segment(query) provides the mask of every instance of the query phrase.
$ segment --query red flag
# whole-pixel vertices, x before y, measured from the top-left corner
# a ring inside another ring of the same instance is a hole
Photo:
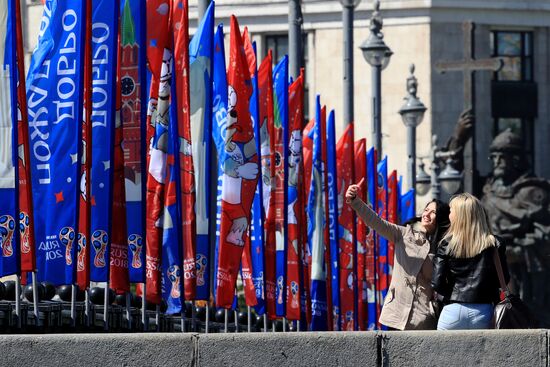
[[[266,307],[267,313],[271,318],[275,318],[276,312],[276,257],[274,196],[272,195],[273,185],[273,177],[275,176],[274,151],[274,116],[273,93],[272,68],[272,55],[270,50],[267,57],[263,60],[259,68],[258,73],[259,99],[261,130],[265,136],[261,153],[263,188],[264,208],[266,215],[266,219],[264,227],[265,233],[265,284]]]
[[[183,279],[184,299],[189,300],[194,300],[196,292],[196,268],[195,264],[196,250],[195,191],[195,177],[192,150],[192,144],[190,114],[189,75],[190,71],[189,62],[188,4],[188,0],[180,0],[177,5],[172,7],[172,28],[174,43],[174,53],[175,77],[177,101],[178,130],[180,145],[179,155],[181,204],[182,215],[183,259]]]
[[[354,169],[354,150],[353,124],[349,124],[341,137],[337,143],[336,149],[337,161],[337,179],[339,221],[339,263],[340,271],[339,278],[340,298],[341,330],[351,331],[355,329],[354,325],[357,315],[355,314],[356,276],[356,252],[354,248],[355,239],[354,220],[354,216],[352,208],[348,205],[344,205],[344,195],[349,185],[355,182]]]
[[[80,289],[85,289],[89,288],[90,276],[89,261],[90,257],[91,219],[91,178],[92,144],[92,126],[91,122],[92,104],[92,62],[91,43],[92,21],[92,0],[86,1],[86,37],[84,71],[84,110],[82,127],[81,166],[81,173],[80,186],[81,194],[79,197],[79,224],[77,243],[77,283]]]
[[[161,219],[164,209],[164,203],[167,156],[167,139],[161,136],[168,131],[169,101],[170,92],[172,53],[167,48],[170,39],[169,26],[170,5],[163,0],[148,0],[147,5],[147,56],[152,77],[148,111],[147,116],[147,136],[150,143],[147,159],[146,210],[146,222],[145,226],[146,238],[146,301],[155,304],[160,304],[162,296],[161,287],[162,278],[161,265],[162,223]]]
[[[302,229],[302,251],[301,255],[302,267],[303,288],[302,297],[302,308],[306,315],[306,319],[308,326],[311,322],[311,317],[312,313],[311,308],[310,286],[311,282],[311,254],[309,250],[307,232],[307,215],[306,210],[302,210],[302,223],[304,223]],[[313,118],[303,129],[302,138],[302,152],[303,154],[302,169],[304,180],[303,179],[304,184],[301,189],[302,201],[305,207],[309,193],[311,181],[313,139],[309,135],[315,123]]]
[[[370,230],[361,219],[357,217],[357,266],[357,292],[358,296],[357,305],[357,318],[358,330],[367,330],[367,285],[366,272],[367,234]],[[365,138],[355,142],[355,151],[354,155],[355,167],[355,174],[356,180],[361,179],[366,179],[367,175],[366,168],[366,143]],[[367,193],[367,185],[363,184],[358,194],[363,201],[366,201]]]
[[[290,320],[300,320],[300,300],[301,292],[300,269],[300,263],[303,237],[301,231],[305,226],[301,213],[305,212],[303,199],[299,192],[303,184],[302,155],[303,98],[304,98],[303,82],[304,80],[302,68],[300,75],[289,87],[289,130],[288,163],[288,236],[287,263],[287,293],[286,318]]]
[[[251,249],[250,226],[249,228],[249,232],[245,246],[242,255],[242,268],[241,273],[243,284],[243,288],[245,297],[246,305],[251,307],[257,305],[256,292],[252,277],[253,273],[251,253]],[[254,77],[256,72],[256,56],[251,42],[249,36],[247,27],[245,27],[242,36],[243,43],[250,75],[250,79]]]
[[[230,308],[233,302],[235,285],[243,249],[247,239],[251,208],[258,177],[258,157],[256,148],[252,123],[249,111],[249,101],[252,91],[249,71],[236,16],[231,16],[230,53],[228,73],[228,121],[225,139],[226,161],[221,163],[223,167],[219,259],[217,277],[217,290],[216,301],[218,307]]]
[[[110,287],[118,293],[130,292],[130,285],[128,267],[128,254],[126,212],[125,184],[124,163],[124,152],[122,147],[123,133],[124,135],[121,117],[122,96],[121,89],[121,64],[120,60],[122,56],[120,40],[119,35],[119,44],[116,99],[116,122],[115,127],[114,150],[113,200],[112,205],[112,228],[110,254],[109,258],[110,262],[109,274],[110,278]]]
[[[28,129],[28,115],[26,94],[23,44],[21,22],[21,12],[20,1],[16,0],[15,4],[16,12],[16,26],[17,48],[16,52],[18,73],[18,115],[19,119],[18,124],[18,138],[19,166],[18,170],[19,174],[18,180],[19,184],[20,235],[21,263],[21,272],[28,272],[36,270],[34,228],[34,218],[32,210],[32,194],[29,159],[30,160]]]
[[[398,220],[397,210],[398,200],[397,175],[397,173],[394,169],[388,178],[388,220],[389,222],[397,224]],[[391,276],[393,268],[394,258],[394,249],[395,245],[393,242],[389,242],[388,247],[388,262],[389,266],[388,281],[388,285],[391,281]]]

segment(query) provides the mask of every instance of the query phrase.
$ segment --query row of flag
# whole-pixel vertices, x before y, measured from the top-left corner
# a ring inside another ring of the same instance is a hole
[[[260,63],[246,28],[241,32],[236,17],[231,16],[228,62],[226,66],[223,25],[214,26],[214,6],[212,2],[191,39],[189,33],[188,0],[88,0],[80,2],[45,0],[40,36],[25,80],[19,0],[0,0],[0,58],[0,247],[0,276],[36,272],[37,280],[88,288],[91,282],[106,282],[119,293],[129,292],[131,283],[139,283],[148,303],[168,303],[167,313],[180,313],[185,300],[204,300],[226,309],[234,307],[237,277],[242,279],[246,304],[261,314],[306,322],[310,330],[373,330],[391,275],[394,247],[369,229],[343,201],[346,188],[364,176],[368,180],[361,197],[371,203],[380,216],[395,223],[414,217],[414,191],[402,195],[396,172],[387,173],[387,159],[378,162],[374,149],[367,150],[365,139],[354,140],[352,123],[336,141],[334,110],[327,113],[317,96],[315,118],[304,123],[304,71],[293,81],[289,76],[287,56],[275,63],[270,52]]]

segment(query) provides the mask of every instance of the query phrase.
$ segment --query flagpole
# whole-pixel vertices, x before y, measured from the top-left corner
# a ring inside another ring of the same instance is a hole
[[[156,320],[156,331],[158,332],[162,331],[160,329],[160,304],[157,304],[156,307],[155,322]]]
[[[209,309],[209,305],[207,302],[206,307],[206,315],[205,324],[206,322],[205,329],[205,333],[208,334],[209,332],[209,313],[210,313]]]
[[[180,325],[181,329],[181,332],[184,333],[186,332],[185,327],[185,318],[184,320],[185,313],[184,309],[182,306],[181,317]]]
[[[267,322],[267,315],[265,312],[263,316],[264,326],[264,333],[266,333],[268,328],[267,325],[268,325]]]
[[[104,330],[107,331],[109,330],[108,316],[109,308],[109,282],[108,280],[105,284],[104,295],[104,313],[103,317],[104,325]]]
[[[286,322],[286,317],[283,317],[283,332],[284,332],[288,331],[286,330],[286,326],[287,320]]]
[[[248,325],[247,330],[249,334],[251,331],[251,308],[249,305],[247,308],[247,317]]]
[[[75,284],[72,284],[71,287],[71,307],[70,311],[71,319],[71,326],[74,328],[76,325],[76,304],[75,306],[76,300],[76,288]],[[33,280],[33,285],[34,283],[34,278]]]
[[[195,302],[193,299],[192,304],[192,331],[195,332],[197,331],[196,324],[196,313]]]
[[[238,333],[238,315],[237,310],[232,311],[234,312],[234,319],[235,329],[235,333]]]
[[[88,287],[85,291],[85,308],[86,322],[86,326],[90,328],[91,322],[90,303],[89,290],[89,289]]]
[[[146,316],[146,290],[145,283],[141,283],[142,295],[142,310],[141,308],[142,314],[142,323],[143,331],[148,331],[148,324]]]
[[[21,282],[19,274],[17,277],[16,275],[15,294],[16,313],[17,319],[17,325],[20,330],[21,328],[21,317],[20,292]],[[35,308],[35,313],[36,311],[36,306]]]
[[[296,325],[296,331],[299,332],[300,332],[300,320],[297,320]]]
[[[32,278],[33,288],[33,304],[35,316],[36,324],[36,326],[40,326],[39,314],[38,305],[38,293],[36,281],[36,272],[33,271],[31,274]],[[20,276],[16,278],[20,281]],[[19,301],[19,296],[18,299]]]
[[[224,309],[224,333],[227,333],[228,331],[228,310],[226,309]]]
[[[128,323],[128,327],[130,331],[132,328],[132,324],[131,307],[130,302],[131,304],[131,297],[130,292],[126,292],[126,314]]]

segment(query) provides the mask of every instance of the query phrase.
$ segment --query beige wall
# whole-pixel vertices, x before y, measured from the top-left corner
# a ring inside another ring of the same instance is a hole
[[[419,83],[418,97],[427,105],[428,109],[423,122],[417,130],[417,144],[419,148],[417,154],[424,155],[428,153],[431,126],[430,99],[430,71],[431,67],[430,52],[430,24],[418,24],[416,25],[397,25],[384,27],[385,41],[394,53],[389,65],[382,73],[382,119],[383,153],[388,156],[388,166],[390,170],[397,169],[398,173],[406,177],[406,138],[406,130],[397,111],[403,105],[403,99],[406,95],[406,80],[409,74],[409,65],[414,62],[416,66],[415,74]],[[341,29],[315,30],[314,68],[313,83],[315,87],[315,92],[321,94],[321,101],[329,109],[334,108],[336,113],[337,133],[339,137],[343,129],[343,86],[342,33]],[[371,147],[371,68],[364,59],[358,46],[368,37],[368,28],[355,28],[354,38],[355,124],[355,139],[367,138],[367,145]]]

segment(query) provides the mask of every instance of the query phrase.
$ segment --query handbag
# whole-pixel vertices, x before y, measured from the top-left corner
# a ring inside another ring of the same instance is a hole
[[[493,257],[499,280],[501,290],[505,293],[505,298],[494,307],[494,323],[495,329],[530,329],[536,327],[536,322],[531,313],[527,305],[521,300],[519,296],[511,294],[506,284],[498,251],[496,247],[493,253]]]

